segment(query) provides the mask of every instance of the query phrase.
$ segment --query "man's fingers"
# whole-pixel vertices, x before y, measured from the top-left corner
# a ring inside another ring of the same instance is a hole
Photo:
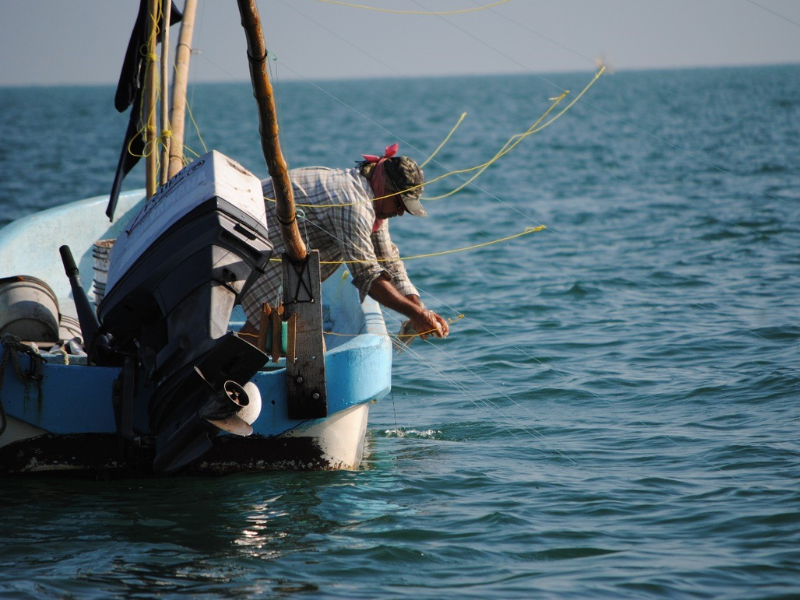
[[[420,325],[417,329],[418,334],[422,339],[426,339],[431,335],[441,338],[446,337],[449,333],[449,326],[446,320],[436,313],[429,310],[425,310],[420,321],[414,326]]]
[[[446,320],[445,320],[439,315],[435,313],[435,317],[437,320],[437,330],[439,333],[439,337],[446,337],[449,333],[449,326]]]

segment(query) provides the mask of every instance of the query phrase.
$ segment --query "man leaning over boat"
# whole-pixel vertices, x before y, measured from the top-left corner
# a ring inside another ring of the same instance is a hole
[[[414,160],[406,156],[396,156],[397,144],[387,148],[383,156],[364,155],[365,160],[352,169],[342,170],[323,167],[311,167],[292,170],[290,174],[300,223],[309,247],[320,251],[321,277],[323,281],[335,272],[342,261],[348,266],[362,302],[367,294],[384,306],[407,317],[415,331],[424,339],[429,335],[444,337],[449,333],[449,323],[438,314],[424,307],[390,236],[387,219],[407,213],[417,216],[428,216],[420,201],[424,179],[423,172]],[[276,305],[281,301],[282,272],[280,262],[271,262],[265,271],[241,301],[248,320],[241,333],[255,334],[264,302]],[[262,181],[268,223],[277,223],[276,205],[272,179]],[[271,227],[269,235],[276,254],[284,253],[284,245],[278,227]]]

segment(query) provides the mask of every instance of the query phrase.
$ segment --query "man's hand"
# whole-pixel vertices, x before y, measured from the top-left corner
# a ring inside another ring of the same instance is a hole
[[[416,332],[425,340],[430,335],[441,338],[446,337],[449,333],[449,326],[445,319],[434,312],[424,308],[418,296],[414,295],[404,296],[397,289],[387,278],[380,277],[373,281],[369,291],[369,295],[383,305],[409,318]]]
[[[411,318],[411,322],[418,334],[422,339],[426,339],[431,334],[436,337],[443,338],[449,334],[449,324],[439,314],[427,309],[421,309],[419,313]]]

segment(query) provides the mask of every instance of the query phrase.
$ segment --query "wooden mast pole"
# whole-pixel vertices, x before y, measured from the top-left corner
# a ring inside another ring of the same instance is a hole
[[[183,168],[186,100],[189,65],[191,56],[193,32],[197,5],[197,0],[186,0],[178,45],[177,47],[175,63],[176,69],[172,92],[171,115],[172,136],[169,151],[169,170],[168,177],[171,178]]]
[[[276,210],[285,249],[283,260],[284,318],[287,322],[291,344],[287,344],[286,371],[288,414],[289,419],[307,419],[326,418],[328,414],[323,327],[319,250],[308,251],[298,228],[290,178],[279,144],[279,132],[273,94],[267,71],[267,55],[259,16],[255,0],[237,0],[247,40],[251,79],[259,111],[259,126],[262,148],[276,196]]]
[[[246,33],[251,80],[259,111],[259,127],[262,149],[269,173],[273,181],[277,204],[277,215],[286,252],[292,262],[301,262],[306,258],[307,248],[300,234],[296,219],[296,214],[291,184],[286,163],[281,152],[277,119],[272,87],[269,79],[267,67],[267,54],[259,15],[255,0],[237,0],[243,27]]]
[[[161,0],[148,0],[148,9],[147,64],[146,80],[144,93],[145,97],[144,107],[146,120],[145,131],[146,179],[146,194],[148,198],[152,197],[156,191],[157,181],[157,161],[156,132],[156,91],[157,78],[156,55],[156,38],[158,7]]]
[[[160,167],[160,183],[163,185],[168,180],[168,165],[170,141],[169,130],[169,104],[168,100],[169,80],[169,36],[171,13],[171,0],[163,0],[162,6],[161,59],[161,132],[163,139],[162,143]]]

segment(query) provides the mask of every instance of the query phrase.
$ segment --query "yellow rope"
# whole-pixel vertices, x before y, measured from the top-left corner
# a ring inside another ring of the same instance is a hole
[[[436,329],[432,329],[421,333],[407,334],[390,334],[380,337],[386,337],[398,339],[405,338],[413,338],[436,332]],[[342,337],[356,337],[364,333],[354,334],[349,334],[330,331],[323,331],[324,334]],[[460,314],[456,317],[447,319],[448,324],[453,324],[458,320],[465,318],[465,314]],[[239,334],[242,335],[249,335],[255,337],[253,334]]]
[[[345,2],[338,0],[317,0],[317,1],[351,8],[355,8],[385,13],[409,15],[419,15],[444,16],[468,13],[488,9],[510,2],[512,0],[500,0],[491,4],[472,8],[449,11],[436,12],[420,11],[413,11],[386,9],[352,3]]]
[[[440,256],[468,251],[515,239],[524,236],[546,229],[546,225],[540,225],[536,227],[527,227],[524,231],[508,236],[490,241],[470,246],[433,253],[416,255],[396,259],[388,258],[377,258],[374,260],[328,261],[320,261],[321,265],[361,264],[367,264],[375,262],[392,262],[396,260],[405,261]],[[271,258],[271,262],[281,262],[282,258]]]
[[[139,158],[147,158],[159,144],[160,138],[156,137],[148,141],[148,136],[144,135],[149,128],[147,124],[149,120],[144,113],[145,102],[140,102],[139,127],[136,133],[129,141],[127,148],[128,153]],[[148,70],[152,68],[153,63],[158,62],[159,58],[157,54],[148,52],[152,38],[158,36],[158,24],[162,8],[161,3],[157,3],[154,7],[156,13],[148,13],[154,27],[149,29],[147,42],[138,48],[140,53],[145,59],[145,72],[144,76],[146,80]],[[145,140],[142,153],[138,155],[132,151],[131,146],[137,136],[141,136]],[[155,107],[151,107],[151,111],[155,112]]]
[[[202,136],[199,126],[195,120],[191,108],[191,106],[187,98],[186,103],[186,109],[197,134],[198,138],[203,146],[204,152],[208,152],[208,150]],[[190,154],[196,158],[200,157],[199,153],[185,144],[182,145],[182,155],[181,160],[184,167],[188,165],[191,161],[191,158],[186,155]],[[169,134],[171,137],[172,133],[170,130]]]
[[[449,140],[456,130],[460,125],[463,121],[467,114],[465,111],[460,117],[456,124],[441,143],[436,149],[420,166],[420,168],[423,168],[433,159]]]
[[[446,144],[463,121],[467,115],[466,111],[460,117],[457,122],[444,139],[431,155],[419,167],[424,168],[438,153]],[[391,194],[369,200],[365,200],[353,203],[323,205],[317,204],[313,205],[296,203],[295,206],[308,208],[317,207],[341,207],[358,205],[387,198],[395,194]],[[408,192],[440,179],[445,176],[440,177],[423,184],[405,189],[404,192]],[[275,202],[277,200],[264,196],[264,200]]]
[[[447,194],[431,197],[423,197],[422,199],[428,201],[441,199],[451,196],[465,187],[479,176],[492,164],[507,154],[527,137],[543,130],[562,116],[588,91],[607,68],[603,65],[593,78],[573,100],[560,112],[547,122],[540,126],[543,121],[569,93],[567,89],[559,97],[551,98],[552,104],[525,132],[512,136],[496,154],[487,162],[467,169],[455,170],[433,179],[423,185],[428,185],[453,175],[466,173],[479,170],[474,176]]]
[[[474,176],[453,190],[443,195],[430,197],[422,197],[421,199],[427,201],[439,200],[453,195],[468,185],[484,172],[489,166],[507,154],[526,138],[543,130],[561,117],[580,100],[606,70],[603,65],[593,78],[573,100],[557,114],[549,120],[542,124],[547,117],[563,100],[569,94],[569,90],[564,92],[559,96],[551,99],[552,104],[525,132],[513,135],[489,161],[466,169],[454,170],[427,181],[420,185],[407,188],[405,192],[429,185],[454,175],[479,171]],[[312,204],[296,203],[295,207],[308,208],[334,208],[361,205],[391,197],[394,193],[379,197],[350,203],[324,204]],[[454,132],[452,131],[434,154],[434,156]],[[274,198],[264,196],[264,201],[277,202]]]
[[[484,247],[518,238],[527,235],[544,230],[547,227],[544,225],[540,225],[536,227],[528,227],[522,232],[494,240],[466,247],[454,249],[433,253],[405,257],[398,259],[403,261],[440,256],[468,251]],[[378,259],[378,262],[388,262],[393,259]],[[370,261],[347,261],[350,262],[372,262]]]
[[[436,329],[432,329],[422,333],[406,334],[390,334],[380,337],[398,338],[396,339],[405,338],[414,338],[423,335],[427,335],[436,331]],[[329,331],[323,331],[324,335],[329,335],[343,337],[356,337],[364,333],[352,334]],[[465,318],[465,314],[460,314],[456,317],[447,319],[448,324],[453,324],[458,320]],[[259,334],[248,333],[239,331],[236,335],[254,338],[258,338]]]
[[[453,195],[468,185],[478,177],[490,166],[511,151],[527,137],[535,132],[537,127],[555,108],[567,95],[570,91],[566,91],[558,97],[551,99],[553,103],[524,133],[513,135],[490,160],[480,165],[468,169],[452,171],[436,180],[456,174],[462,174],[478,170],[473,176],[454,189],[444,195],[422,198],[429,201],[442,199]]]
[[[594,77],[574,99],[560,112],[547,122],[540,126],[539,125],[569,93],[568,89],[558,97],[551,99],[553,103],[547,111],[527,130],[523,133],[512,136],[494,157],[482,165],[461,171],[453,171],[445,175],[468,172],[473,170],[480,169],[477,173],[462,184],[446,194],[430,197],[423,197],[422,200],[431,201],[443,199],[453,195],[468,185],[484,172],[489,166],[507,154],[527,137],[543,130],[558,119],[577,102],[600,77],[607,67],[603,66]]]
[[[194,125],[196,131],[199,139],[203,147],[205,153],[209,152],[202,137],[199,126],[196,122],[192,111],[191,106],[187,98],[186,103],[186,107],[193,125]],[[200,155],[193,152],[198,158]]]

